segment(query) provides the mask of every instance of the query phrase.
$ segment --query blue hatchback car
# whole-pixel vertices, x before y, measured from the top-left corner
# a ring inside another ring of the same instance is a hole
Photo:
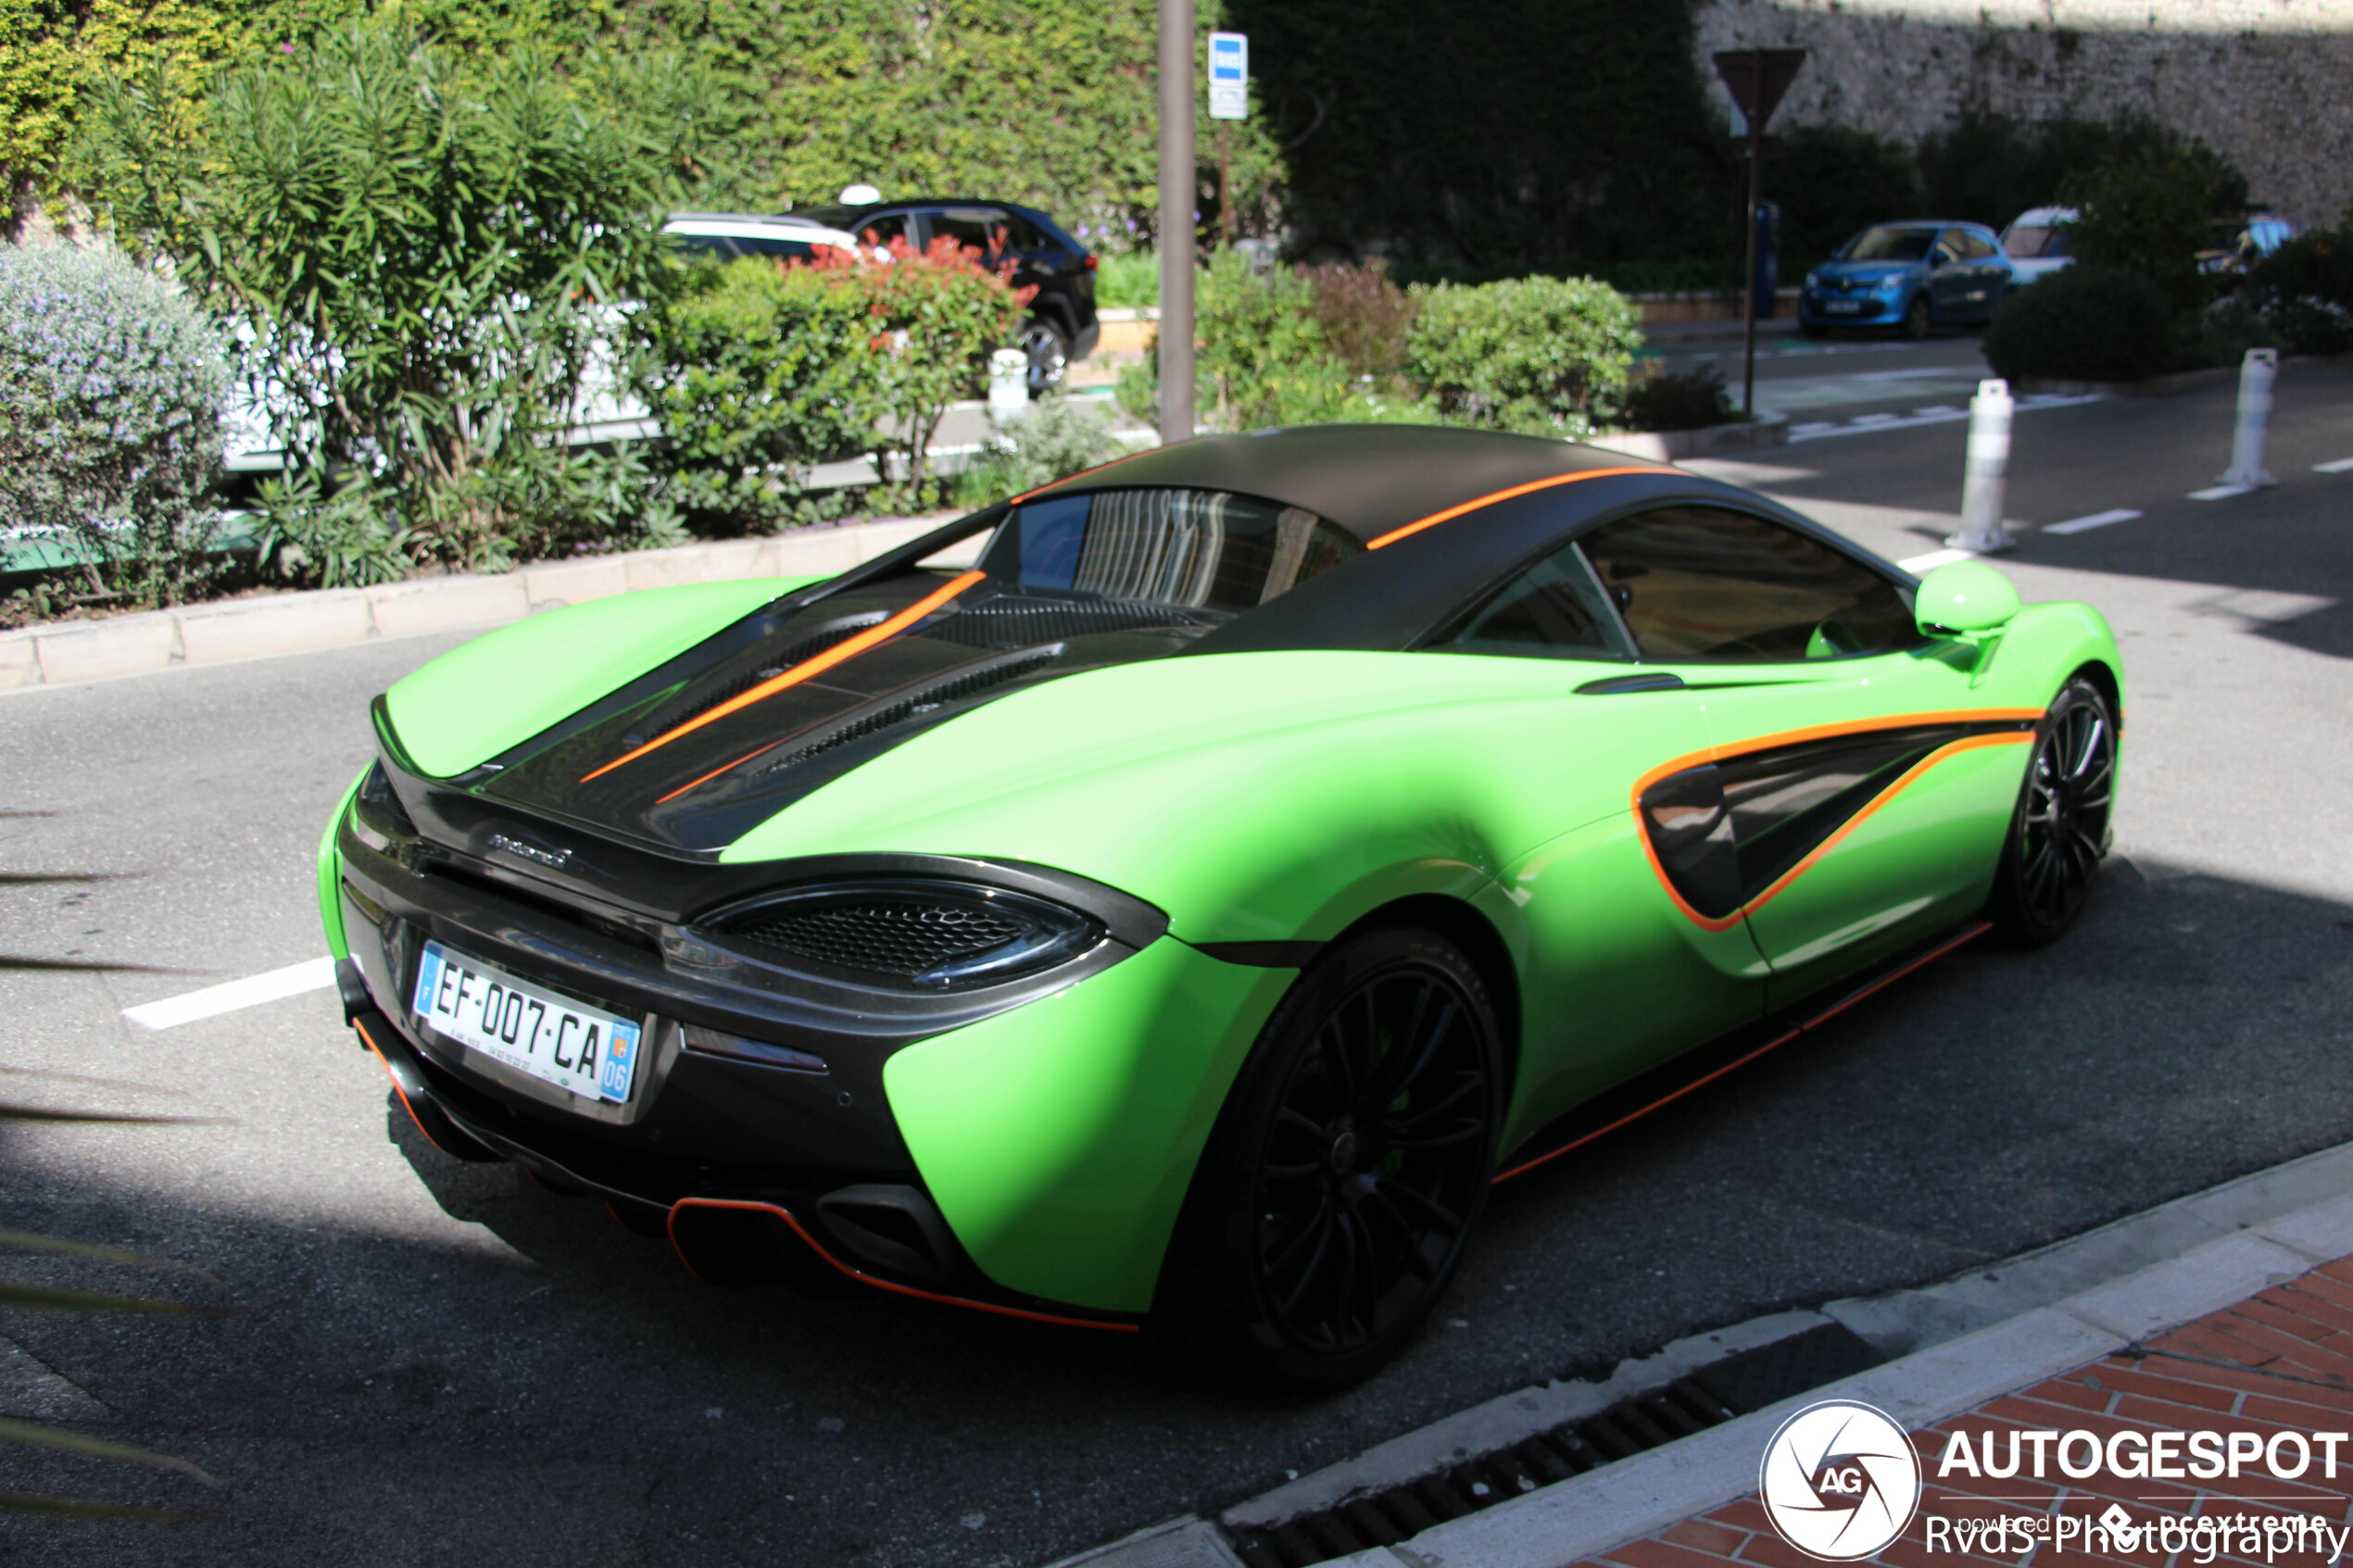
[[[1987,321],[2016,278],[2012,264],[1992,230],[1975,223],[1924,220],[1870,226],[1855,235],[1806,278],[1799,303],[1800,328],[1807,336],[1822,336],[1833,326],[1892,326],[1913,339],[1926,336],[1932,325]]]

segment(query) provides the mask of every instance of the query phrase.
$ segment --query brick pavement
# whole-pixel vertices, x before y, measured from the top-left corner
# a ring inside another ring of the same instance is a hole
[[[1937,1474],[1953,1434],[1964,1434],[1980,1457],[1990,1434],[1997,1459],[2006,1457],[2011,1432],[2083,1430],[2106,1438],[2118,1431],[2213,1430],[2271,1435],[2353,1432],[2353,1257],[2328,1264],[2188,1324],[1913,1434],[1923,1482],[1919,1506],[1904,1535],[1869,1561],[1900,1568],[1977,1568],[1987,1563],[2129,1563],[2144,1568],[2206,1562],[2264,1563],[2264,1540],[2244,1530],[2217,1531],[2223,1518],[2318,1516],[2342,1530],[2353,1515],[2353,1441],[2339,1449],[2334,1478],[2326,1477],[2318,1442],[2309,1469],[2296,1480],[2281,1480],[2258,1464],[2235,1480],[2128,1480],[2103,1473],[2085,1478],[2031,1479],[2031,1461],[2012,1479]],[[1596,1556],[1587,1568],[1809,1568],[1816,1561],[1784,1542],[1753,1495]],[[2120,1505],[2137,1526],[2172,1523],[2171,1530],[2146,1532],[2129,1552],[2117,1540],[2053,1539],[2019,1530],[1992,1540],[1950,1526],[2007,1516],[2048,1533],[2062,1516],[2088,1523]],[[2270,1563],[2309,1565],[2329,1561],[2332,1551],[2309,1534],[2270,1540]]]

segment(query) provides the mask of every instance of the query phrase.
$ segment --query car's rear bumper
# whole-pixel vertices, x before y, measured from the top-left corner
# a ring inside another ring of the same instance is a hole
[[[1101,330],[1100,320],[1089,319],[1076,333],[1069,351],[1069,358],[1074,361],[1087,359],[1100,344]]]
[[[1891,298],[1880,295],[1820,295],[1809,291],[1800,295],[1799,317],[1803,323],[1831,326],[1886,325],[1900,322],[1909,297],[1901,295]],[[1855,305],[1855,309],[1831,308],[1842,304]]]

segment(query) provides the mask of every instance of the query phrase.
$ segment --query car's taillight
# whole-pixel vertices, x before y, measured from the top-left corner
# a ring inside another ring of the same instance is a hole
[[[1089,272],[1097,270],[1099,267],[1098,257],[1090,254],[1084,257],[1084,265]]]
[[[865,975],[889,988],[954,989],[1001,983],[1047,970],[1089,951],[1106,936],[1101,922],[1056,903],[1000,888],[912,877],[824,884],[798,889],[712,920],[701,930],[722,945],[764,950],[778,960],[812,960],[822,968]]]

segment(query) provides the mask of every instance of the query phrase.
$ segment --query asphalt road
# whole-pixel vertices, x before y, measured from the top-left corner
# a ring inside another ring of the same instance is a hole
[[[827,1303],[708,1288],[592,1206],[539,1193],[509,1169],[456,1166],[420,1144],[321,992],[151,1034],[121,1022],[120,1008],[317,955],[310,855],[322,817],[367,756],[366,698],[455,639],[426,639],[0,696],[0,808],[33,814],[0,821],[0,870],[102,870],[122,879],[70,887],[0,886],[0,952],[128,959],[201,973],[0,974],[0,1099],[130,1105],[225,1121],[107,1129],[0,1122],[5,1223],[175,1257],[218,1280],[14,1254],[6,1278],[165,1294],[238,1310],[224,1318],[97,1318],[0,1311],[0,1406],[188,1458],[225,1484],[0,1449],[0,1488],[69,1489],[197,1511],[169,1526],[0,1519],[0,1561],[67,1564],[1034,1564],[1189,1509],[1214,1509],[1476,1401],[1774,1309],[1917,1283],[1993,1260],[2353,1135],[2353,476],[2309,470],[2353,454],[2353,372],[2323,370],[2282,380],[2271,492],[2199,503],[2229,449],[2230,390],[2021,414],[2010,511],[2021,528],[2124,508],[2141,518],[2069,535],[2030,533],[2007,567],[2029,596],[2088,598],[2118,625],[2130,664],[2126,784],[2110,874],[2079,932],[2035,956],[1968,948],[1849,1013],[1831,1029],[1498,1192],[1474,1259],[1428,1334],[1389,1374],[1337,1399],[1280,1403],[1207,1385],[1129,1338],[1036,1327],[876,1295]],[[1933,550],[1957,508],[1964,427],[1948,423],[1808,441],[1732,468],[1898,558]]]

